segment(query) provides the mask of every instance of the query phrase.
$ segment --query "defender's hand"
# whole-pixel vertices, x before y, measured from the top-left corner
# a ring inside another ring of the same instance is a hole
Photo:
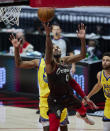
[[[86,29],[86,28],[82,22],[79,26],[78,24],[78,29],[77,34],[78,38],[83,39],[85,39]]]
[[[45,24],[47,23],[42,23],[46,32],[47,37],[49,35],[50,35],[51,30],[51,26],[50,28],[49,23]]]
[[[95,105],[93,101],[92,102],[89,98],[85,97],[84,97],[83,101],[82,101],[84,105],[88,104],[89,105],[91,109],[98,109],[99,107]]]
[[[13,34],[11,34],[9,39],[12,44],[15,48],[18,48],[19,47],[22,40],[23,39],[18,40]]]

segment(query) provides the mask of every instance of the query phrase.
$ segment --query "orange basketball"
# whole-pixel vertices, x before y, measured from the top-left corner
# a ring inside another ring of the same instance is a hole
[[[38,11],[38,18],[41,19],[39,20],[43,22],[47,22],[51,21],[54,16],[54,8],[44,7],[43,8],[39,8]]]

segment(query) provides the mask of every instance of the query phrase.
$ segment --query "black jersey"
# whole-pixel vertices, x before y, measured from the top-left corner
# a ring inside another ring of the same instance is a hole
[[[48,79],[48,83],[50,91],[50,96],[54,97],[58,97],[57,98],[65,95],[69,95],[71,94],[72,96],[73,92],[72,88],[69,84],[69,82],[71,78],[70,74],[70,70],[67,65],[64,65],[58,64],[55,71],[50,74],[47,75]]]

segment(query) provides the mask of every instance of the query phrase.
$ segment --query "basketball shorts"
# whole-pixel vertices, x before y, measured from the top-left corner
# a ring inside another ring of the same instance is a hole
[[[44,106],[41,107],[40,105],[40,116],[39,121],[42,125],[44,127],[45,126],[49,126],[49,122],[48,109],[49,111],[48,107],[42,107]],[[69,124],[68,118],[67,115],[67,109],[65,108],[66,109],[62,110],[60,121],[60,126],[64,126],[68,124]]]
[[[69,96],[63,96],[59,98],[55,98],[54,96],[54,98],[50,96],[48,98],[49,110],[48,114],[51,113],[55,113],[57,118],[60,119],[61,115],[62,112],[64,108],[67,108],[69,110],[75,110],[79,109],[82,105],[81,101],[75,96],[73,95]]]

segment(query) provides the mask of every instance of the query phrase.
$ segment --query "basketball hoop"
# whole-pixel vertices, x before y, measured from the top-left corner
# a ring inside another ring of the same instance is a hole
[[[18,27],[19,23],[19,19],[21,8],[22,7],[16,6],[11,6],[9,7],[1,7],[0,10],[0,22],[4,22],[7,26],[7,24],[14,25],[16,24]]]

